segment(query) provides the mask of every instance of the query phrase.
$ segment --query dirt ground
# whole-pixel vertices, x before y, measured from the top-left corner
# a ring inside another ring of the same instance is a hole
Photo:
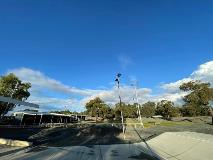
[[[113,126],[106,124],[100,124],[96,125],[92,124],[85,124],[83,125],[75,125],[67,127],[44,128],[43,129],[39,128],[0,128],[1,138],[24,140],[28,141],[33,142],[34,145],[60,146],[63,147],[63,146],[84,145],[106,144],[113,144],[126,143],[126,142],[119,138],[119,135],[122,131],[120,126]]]
[[[150,139],[159,135],[165,132],[181,132],[185,131],[196,132],[200,133],[213,134],[213,125],[210,125],[209,118],[204,118],[201,120],[197,119],[193,119],[186,123],[177,123],[161,121],[162,125],[155,125],[147,128],[143,128],[139,125],[127,125],[125,129],[125,140],[123,139],[122,126],[118,124],[117,125],[107,124],[84,124],[80,125],[78,124],[67,127],[43,128],[8,128],[0,127],[0,137],[3,138],[23,140],[33,142],[34,145],[55,146],[63,147],[66,146],[76,146],[81,145],[88,146],[98,144],[118,144],[139,142]],[[189,120],[183,120],[184,122]]]

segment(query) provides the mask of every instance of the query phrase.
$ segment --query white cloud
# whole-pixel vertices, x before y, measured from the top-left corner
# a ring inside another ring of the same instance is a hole
[[[42,88],[49,89],[49,90],[63,93],[68,94],[75,94],[85,96],[89,96],[99,91],[97,90],[83,89],[79,89],[62,84],[61,82],[54,79],[50,78],[42,73],[42,72],[34,70],[27,68],[19,68],[17,69],[10,70],[6,73],[13,73],[17,76],[23,81],[25,82],[29,82],[32,84],[32,88],[35,89],[37,88],[42,89]]]
[[[168,92],[175,92],[179,91],[179,86],[183,83],[189,82],[190,81],[194,79],[191,78],[182,78],[184,79],[178,80],[178,81],[166,84],[164,84],[160,87],[166,90]]]
[[[84,97],[91,96],[98,93],[102,91],[103,90],[82,89],[80,89],[66,85],[58,81],[47,76],[41,72],[39,71],[33,70],[29,68],[19,68],[11,70],[10,70],[5,74],[13,73],[23,81],[25,82],[29,82],[33,85],[32,86],[30,90],[31,95],[28,100],[30,102],[35,103],[40,105],[41,110],[46,110],[45,108],[51,109],[51,105],[53,109],[64,109],[64,105],[68,107],[68,109],[73,110],[81,111],[85,108],[84,107],[81,102],[81,100],[77,100],[76,98],[57,98],[53,97],[54,94],[71,97]],[[43,90],[48,90],[48,92],[43,93]],[[49,95],[50,92],[52,96]]]
[[[54,79],[50,78],[41,72],[27,68],[18,68],[16,69],[10,70],[6,73],[13,73],[17,76],[22,80],[26,82],[30,82],[32,85],[31,91],[31,95],[28,100],[30,102],[38,104],[41,106],[41,110],[45,110],[45,108],[51,109],[51,105],[53,109],[57,108],[60,109],[64,109],[64,106],[67,106],[68,109],[73,110],[81,111],[84,110],[85,103],[92,99],[96,97],[99,97],[109,104],[114,104],[118,102],[118,91],[116,87],[113,87],[109,89],[97,89],[99,90],[91,89],[80,89],[66,85]],[[120,90],[122,101],[128,103],[132,103],[136,102],[133,99],[135,92],[134,88],[130,86],[123,85]],[[139,88],[137,90],[139,102],[141,103],[144,101],[145,97],[149,95],[151,92],[151,90],[146,88]],[[47,89],[51,92],[55,93],[59,93],[68,95],[71,98],[59,98],[41,94],[43,89]],[[76,99],[77,98],[72,98],[71,99],[72,95],[80,96],[80,98]]]
[[[213,61],[210,61],[206,63],[200,65],[198,69],[191,74],[191,76],[194,80],[195,79],[208,82],[213,83]]]
[[[182,98],[186,95],[188,94],[185,92],[177,92],[175,93],[164,93],[160,95],[151,95],[149,98],[150,101],[158,102],[162,100],[169,100],[173,102],[178,105],[182,104],[183,103]]]
[[[110,104],[114,104],[119,102],[118,95],[118,91],[116,87],[108,88],[102,87],[102,89],[81,89],[66,85],[58,81],[47,76],[43,73],[39,71],[34,70],[27,68],[20,68],[16,69],[10,70],[6,73],[13,73],[19,77],[22,80],[26,82],[30,82],[32,85],[31,91],[31,95],[28,101],[41,105],[41,110],[48,110],[65,109],[64,106],[73,111],[83,111],[84,109],[85,103],[94,98],[99,97],[107,103]],[[182,97],[188,93],[179,91],[179,87],[181,83],[190,81],[191,80],[199,80],[211,82],[213,85],[213,61],[210,61],[199,66],[197,70],[196,70],[188,77],[181,79],[177,81],[161,85],[164,90],[161,94],[153,95],[151,89],[147,88],[138,88],[137,90],[139,103],[144,103],[148,101],[153,101],[157,102],[164,99],[173,101],[177,104],[182,104]],[[132,86],[125,85],[121,85],[120,94],[121,92],[122,101],[128,103],[134,103],[135,91]],[[43,95],[40,93],[43,89],[48,89],[52,94],[48,95]],[[54,94],[58,95],[59,93],[63,95],[62,97],[68,97],[66,98],[59,98],[60,96],[53,97]]]
[[[200,65],[197,70],[196,70],[190,74],[190,76],[186,78],[184,78],[175,82],[173,82],[161,85],[161,89],[162,87],[165,91],[165,93],[159,97],[158,98],[159,100],[163,98],[168,99],[175,102],[180,102],[183,96],[187,94],[179,90],[179,86],[183,83],[188,82],[194,80],[200,80],[204,82],[208,82],[212,84],[213,84],[213,61],[210,61]]]
[[[42,107],[40,107],[40,111],[57,110],[61,110],[68,109],[72,111],[83,111],[84,109],[84,107],[79,105],[79,101],[76,99],[69,98],[65,99],[59,98],[47,97],[43,97],[33,96],[33,95],[29,97],[28,101],[32,102],[33,103],[38,104]]]
[[[96,98],[94,97],[99,97],[103,100],[109,104],[114,104],[119,102],[118,93],[118,91],[116,87],[112,87],[114,88],[108,90],[104,90],[98,93],[88,97],[85,97],[82,101],[83,105],[91,99]],[[135,100],[132,99],[135,98],[135,89],[133,87],[124,85],[120,89],[120,94],[123,102],[128,103],[135,103]],[[151,89],[145,88],[141,88],[137,89],[138,98],[140,103],[144,102],[145,97],[149,95],[151,93]]]
[[[213,61],[208,61],[210,62],[207,62],[203,64],[201,64],[198,68],[198,69],[193,72],[192,73],[189,77],[185,78],[182,79],[175,82],[170,83],[166,84],[162,84],[164,85],[160,86],[168,92],[177,92],[179,90],[179,86],[183,83],[188,82],[194,80],[200,80],[206,82],[211,82],[209,83],[213,84]]]

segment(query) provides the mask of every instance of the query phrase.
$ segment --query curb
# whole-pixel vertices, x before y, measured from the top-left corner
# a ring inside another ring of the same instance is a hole
[[[13,146],[20,147],[27,147],[32,145],[32,143],[30,142],[18,140],[14,140],[8,139],[0,138],[0,144],[5,145]]]

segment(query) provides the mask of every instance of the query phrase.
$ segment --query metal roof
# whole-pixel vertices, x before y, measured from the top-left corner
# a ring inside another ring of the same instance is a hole
[[[15,112],[12,114],[20,114],[33,115],[48,115],[61,116],[71,117],[72,116],[77,116],[73,114],[69,115],[62,114],[56,113],[40,112],[32,112],[22,111],[20,112]]]
[[[32,103],[22,101],[14,99],[10,97],[8,97],[0,96],[0,101],[5,102],[16,104],[30,107],[35,108],[39,108],[39,105]]]

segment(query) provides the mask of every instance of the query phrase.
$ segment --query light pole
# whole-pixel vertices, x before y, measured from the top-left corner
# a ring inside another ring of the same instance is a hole
[[[116,81],[117,82],[118,92],[119,98],[119,102],[121,117],[122,125],[123,133],[123,137],[125,140],[125,129],[124,122],[123,113],[121,107],[122,104],[120,92],[120,79],[121,75],[119,72],[116,76],[115,82]]]
[[[138,99],[137,86],[137,82],[134,82],[136,83],[131,85],[134,86],[135,94],[136,101],[136,105],[138,110],[138,119],[140,122],[142,126],[143,127],[144,127],[141,116],[140,108]]]

